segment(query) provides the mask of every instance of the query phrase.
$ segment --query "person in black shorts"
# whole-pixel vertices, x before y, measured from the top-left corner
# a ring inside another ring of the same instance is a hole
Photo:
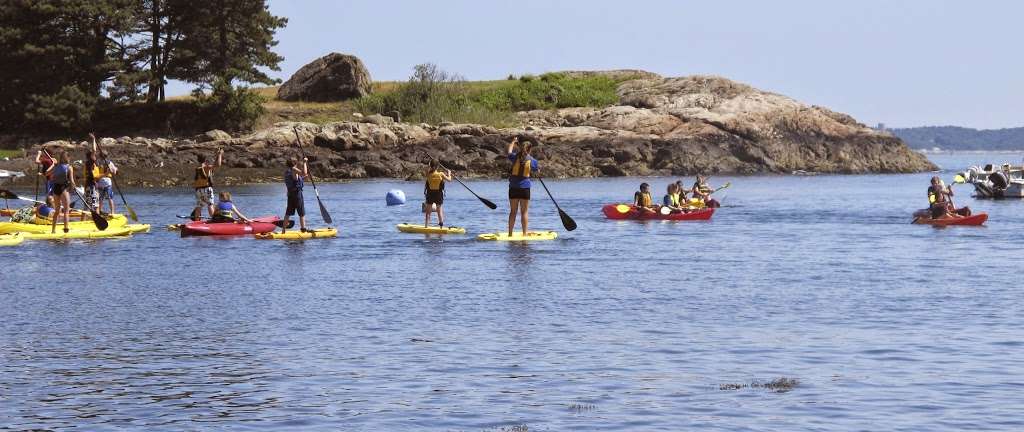
[[[425,175],[425,184],[424,188],[425,198],[425,202],[423,210],[425,215],[424,223],[424,227],[428,227],[432,212],[436,211],[438,215],[439,226],[444,228],[444,217],[443,206],[445,190],[445,182],[452,180],[451,170],[446,170],[442,171],[436,161],[431,160],[428,164],[428,168]]]
[[[299,160],[289,160],[287,164],[287,169],[284,174],[284,180],[287,190],[287,203],[286,210],[282,226],[282,233],[285,233],[290,221],[291,216],[297,213],[299,220],[300,230],[303,232],[307,231],[305,219],[305,213],[303,193],[304,182],[304,178],[308,176],[308,158],[303,158],[301,162],[301,169],[299,169]]]
[[[511,164],[509,175],[509,189],[510,211],[508,221],[508,234],[511,238],[514,229],[517,212],[520,216],[523,236],[527,235],[528,229],[528,211],[530,199],[531,175],[539,171],[538,162],[531,155],[533,144],[529,141],[524,141],[520,147],[518,137],[514,137],[507,147],[507,156]]]

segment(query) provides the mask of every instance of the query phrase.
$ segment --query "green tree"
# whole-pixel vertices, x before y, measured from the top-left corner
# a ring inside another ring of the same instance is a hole
[[[220,79],[232,86],[235,82],[245,83],[274,84],[280,81],[270,78],[263,69],[278,71],[283,58],[271,50],[278,43],[274,38],[276,31],[287,24],[287,19],[271,15],[265,0],[211,0],[200,3],[193,3],[186,13],[184,36],[179,47],[180,60],[187,66],[180,79],[210,87]]]

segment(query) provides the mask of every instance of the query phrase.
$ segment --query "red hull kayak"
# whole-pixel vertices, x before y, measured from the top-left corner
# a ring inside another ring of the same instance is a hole
[[[189,236],[220,236],[260,234],[273,231],[279,226],[275,225],[281,220],[276,216],[263,216],[265,217],[256,218],[250,223],[244,223],[226,222],[214,223],[203,221],[192,221],[180,227],[182,237]]]
[[[936,226],[978,226],[982,225],[987,221],[988,217],[987,213],[980,213],[960,218],[955,217],[936,219],[932,219],[929,217],[916,217],[912,223],[917,224],[926,224]]]
[[[619,220],[672,220],[676,221],[697,220],[710,220],[715,211],[714,207],[695,210],[685,213],[671,213],[666,215],[656,212],[644,212],[638,211],[635,207],[621,204],[611,204],[603,206],[602,211],[608,219]],[[621,212],[619,206],[629,207],[627,211]]]

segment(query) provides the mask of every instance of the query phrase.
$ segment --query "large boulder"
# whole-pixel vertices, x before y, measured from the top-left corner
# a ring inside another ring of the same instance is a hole
[[[304,66],[278,89],[278,99],[290,101],[315,101],[320,102],[337,101],[360,97],[370,94],[372,90],[372,81],[368,71],[360,59],[354,56],[337,53],[331,53]]]

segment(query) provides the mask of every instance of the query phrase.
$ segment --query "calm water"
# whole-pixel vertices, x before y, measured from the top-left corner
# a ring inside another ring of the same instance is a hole
[[[155,430],[502,430],[524,425],[531,430],[919,430],[1024,430],[1024,343],[1020,250],[1024,202],[984,202],[969,197],[969,186],[958,186],[957,202],[991,214],[987,228],[910,226],[910,212],[923,206],[929,174],[907,175],[712,178],[712,183],[732,182],[721,209],[710,223],[614,222],[602,218],[600,204],[629,199],[640,181],[650,181],[660,196],[667,178],[550,181],[549,186],[581,228],[565,233],[549,200],[535,190],[531,226],[560,230],[560,240],[519,245],[475,241],[472,236],[431,237],[397,233],[394,223],[419,221],[419,183],[375,182],[323,185],[321,193],[343,232],[338,239],[299,243],[179,237],[163,230],[125,240],[61,243],[38,242],[0,250],[0,429]],[[455,183],[449,188],[449,224],[464,225],[473,233],[501,229],[505,222],[504,182],[471,182],[472,187],[502,206],[491,212]],[[192,205],[189,190],[131,191],[130,200],[146,223],[168,224]],[[242,211],[252,215],[283,211],[281,186],[231,188]],[[951,171],[984,162],[1020,161],[1020,155],[937,155],[932,158]],[[405,189],[413,206],[385,208],[384,193],[393,186]],[[790,392],[757,387],[780,377],[800,381]],[[306,206],[316,213],[311,189]]]

